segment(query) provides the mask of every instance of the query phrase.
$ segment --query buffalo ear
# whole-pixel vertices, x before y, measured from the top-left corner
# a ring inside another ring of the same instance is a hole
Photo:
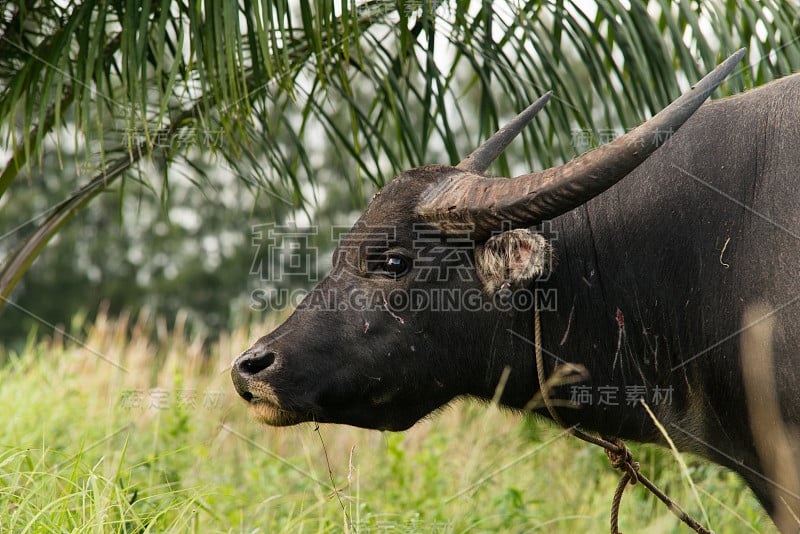
[[[492,297],[500,291],[510,291],[528,286],[538,277],[550,272],[553,261],[553,252],[551,244],[542,236],[527,229],[514,229],[493,236],[477,247],[475,252],[477,272],[487,295]]]

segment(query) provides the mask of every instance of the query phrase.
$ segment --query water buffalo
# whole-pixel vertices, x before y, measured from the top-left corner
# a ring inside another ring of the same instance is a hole
[[[550,415],[536,400],[540,387],[534,354],[533,298],[538,302],[546,377],[557,375],[571,364],[587,370],[581,381],[554,385],[549,396],[561,400],[557,413],[566,424],[624,439],[664,444],[665,440],[638,399],[644,398],[680,450],[702,455],[739,473],[773,517],[778,509],[800,510],[799,496],[768,471],[747,411],[768,398],[777,398],[781,422],[790,433],[800,422],[800,101],[800,75],[790,76],[737,96],[701,104],[742,57],[734,55],[658,115],[623,136],[560,167],[508,179],[484,176],[484,171],[543,103],[531,107],[457,166],[430,165],[403,172],[380,191],[336,249],[332,271],[285,322],[238,357],[232,367],[233,384],[255,418],[270,425],[290,425],[306,421],[331,422],[385,430],[402,430],[458,396],[498,397],[503,406]],[[740,335],[769,318],[775,325],[770,338],[775,369],[773,390],[745,394]],[[742,325],[743,313],[754,302],[768,310]],[[790,454],[798,455],[798,439],[793,439]],[[797,473],[796,462],[780,468]]]

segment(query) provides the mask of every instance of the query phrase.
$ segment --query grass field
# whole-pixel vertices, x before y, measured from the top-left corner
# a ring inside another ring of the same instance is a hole
[[[31,342],[22,354],[5,354],[0,379],[0,532],[259,532],[608,532],[610,500],[618,479],[602,451],[564,436],[554,425],[530,420],[487,405],[460,402],[403,433],[382,433],[345,427],[305,425],[282,429],[264,428],[249,420],[229,381],[229,361],[262,332],[237,331],[208,347],[199,340],[187,340],[180,323],[173,333],[149,317],[111,322],[101,317],[94,325],[72,328],[81,343],[62,338]],[[690,473],[700,493],[697,501],[670,452],[629,443],[646,474],[703,523],[719,533],[774,532],[774,527],[736,475],[687,456]],[[620,511],[623,532],[688,532],[663,505],[637,485],[627,489]]]

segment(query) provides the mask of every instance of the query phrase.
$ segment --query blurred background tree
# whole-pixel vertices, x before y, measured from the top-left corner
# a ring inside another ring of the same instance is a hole
[[[258,254],[252,243],[259,225],[274,223],[316,228],[311,242],[322,254],[307,270],[325,270],[325,252],[332,245],[331,227],[351,224],[372,194],[400,170],[423,164],[457,162],[503,122],[547,90],[554,90],[554,101],[491,171],[508,175],[565,161],[652,115],[731,52],[747,45],[750,59],[718,93],[727,95],[800,69],[800,9],[795,2],[761,1],[532,2],[406,1],[193,1],[181,0],[59,2],[28,0],[0,4],[0,304],[0,344],[21,343],[34,325],[44,332],[78,314],[91,318],[101,305],[114,313],[145,308],[169,318],[186,308],[195,327],[210,335],[264,311],[252,302],[251,292],[261,286],[304,286],[303,280],[276,280],[251,271]]]

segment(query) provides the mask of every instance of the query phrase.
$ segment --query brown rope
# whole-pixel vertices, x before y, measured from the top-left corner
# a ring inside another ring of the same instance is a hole
[[[640,464],[634,460],[631,452],[620,438],[611,438],[607,439],[589,435],[578,430],[575,426],[570,427],[560,418],[550,400],[547,383],[545,377],[542,353],[540,316],[538,306],[534,306],[534,341],[537,373],[540,386],[540,394],[544,404],[553,420],[570,434],[584,441],[604,448],[613,468],[624,471],[612,499],[610,526],[611,534],[621,534],[618,527],[619,511],[624,490],[629,484],[633,485],[639,482],[664,503],[671,512],[696,532],[703,534],[711,534],[711,531],[702,526],[639,471]]]
[[[620,533],[618,525],[619,513],[619,508],[624,490],[631,479],[628,473],[624,473],[618,484],[612,499],[612,505],[610,517],[611,532],[614,534]]]

